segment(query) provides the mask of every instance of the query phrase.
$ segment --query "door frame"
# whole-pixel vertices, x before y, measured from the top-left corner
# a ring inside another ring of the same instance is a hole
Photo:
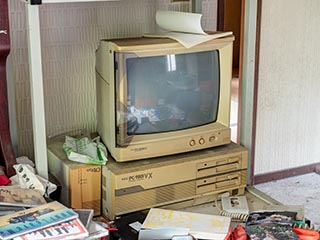
[[[239,74],[239,97],[238,120],[238,143],[244,146],[248,149],[248,172],[247,183],[250,185],[254,185],[255,181],[254,174],[255,142],[256,136],[257,101],[258,92],[259,66],[260,32],[261,18],[262,0],[242,0],[241,5],[241,25],[240,29],[241,35],[240,41]],[[225,0],[218,0],[218,25],[217,23],[218,30],[223,30],[224,22]]]
[[[239,54],[239,70],[238,74],[239,78],[238,97],[238,107],[237,126],[237,138],[236,142],[240,144],[241,130],[241,122],[242,116],[241,112],[242,108],[242,91],[243,69],[243,64],[244,36],[245,12],[245,0],[240,0],[241,2],[241,10],[240,16],[241,14],[240,27],[240,36],[239,43],[240,41]],[[225,0],[218,0],[217,3],[217,31],[224,31],[225,19],[225,13],[226,9]]]

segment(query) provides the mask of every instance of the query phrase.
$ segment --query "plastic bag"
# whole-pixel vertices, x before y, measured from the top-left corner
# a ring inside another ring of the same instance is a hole
[[[96,142],[86,137],[79,138],[79,139],[68,136],[66,136],[65,141],[64,145],[63,143],[63,148],[66,153],[69,160],[82,163],[98,165],[105,165],[107,161],[107,150],[105,146],[97,139]]]
[[[47,197],[58,188],[57,187],[56,185],[52,183],[38,175],[36,175],[35,170],[31,165],[27,164],[15,164],[17,165],[13,165],[13,167],[16,171],[16,175],[15,175],[10,178],[12,182],[18,184],[20,188],[31,189],[37,190],[43,195]]]

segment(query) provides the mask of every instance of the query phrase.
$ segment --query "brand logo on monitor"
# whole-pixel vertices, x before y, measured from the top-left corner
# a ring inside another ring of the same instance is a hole
[[[141,181],[149,179],[152,179],[152,174],[154,173],[150,172],[148,173],[137,174],[125,177],[120,180],[124,181],[133,182]]]
[[[139,148],[135,148],[131,149],[131,151],[136,152],[140,152],[148,149],[146,148],[148,147],[141,147]]]

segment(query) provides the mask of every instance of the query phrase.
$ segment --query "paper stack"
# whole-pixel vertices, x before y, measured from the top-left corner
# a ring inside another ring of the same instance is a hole
[[[175,236],[190,235],[198,239],[206,239],[223,240],[226,236],[228,232],[230,226],[231,218],[217,215],[204,214],[181,211],[169,210],[157,208],[151,208],[140,230],[139,235],[139,240],[171,239]]]

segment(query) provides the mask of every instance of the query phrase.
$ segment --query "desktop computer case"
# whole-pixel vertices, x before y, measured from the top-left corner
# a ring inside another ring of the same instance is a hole
[[[227,192],[231,194],[243,194],[246,186],[248,154],[246,148],[234,143],[218,147],[186,153],[131,162],[120,163],[115,161],[110,157],[106,166],[103,166],[102,174],[102,214],[111,220],[118,216],[129,213],[154,207],[165,207],[173,209],[182,207],[187,207],[213,201],[219,194]]]

